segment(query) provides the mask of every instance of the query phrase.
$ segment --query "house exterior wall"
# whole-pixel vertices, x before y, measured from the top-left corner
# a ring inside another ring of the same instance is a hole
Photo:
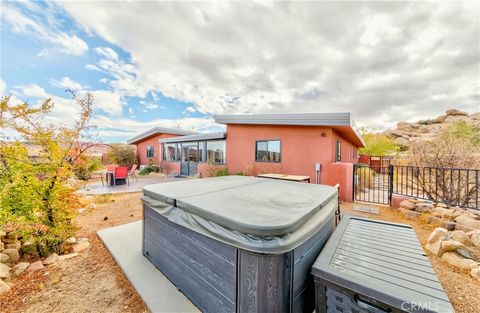
[[[280,173],[310,176],[312,184],[316,182],[315,163],[321,163],[320,183],[332,185],[340,183],[340,191],[341,199],[345,201],[351,201],[352,187],[353,163],[358,162],[358,152],[354,154],[355,146],[330,127],[308,126],[268,125],[254,125],[228,124],[227,129],[226,154],[226,162],[230,175],[241,172],[247,175],[257,175],[261,173]],[[255,162],[255,148],[257,140],[281,140],[281,162],[277,163],[269,162]],[[341,141],[341,162],[335,162],[336,141]]]
[[[147,157],[147,146],[154,146],[154,156],[152,159],[157,163],[155,164],[160,164],[162,154],[161,147],[159,140],[167,138],[176,137],[180,135],[163,133],[164,134],[159,134],[139,141],[134,144],[137,146],[137,155],[140,165],[146,165],[149,163],[149,159]]]

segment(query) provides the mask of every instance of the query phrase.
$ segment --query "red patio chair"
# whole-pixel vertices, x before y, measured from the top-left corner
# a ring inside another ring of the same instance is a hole
[[[129,185],[129,180],[130,178],[134,178],[137,182],[138,180],[138,179],[136,175],[135,176],[135,171],[137,168],[137,164],[133,164],[131,168],[128,173],[128,177],[127,182]]]
[[[115,168],[114,173],[114,187],[116,184],[116,180],[119,179],[126,179],[127,181],[127,167],[121,166],[119,166]]]

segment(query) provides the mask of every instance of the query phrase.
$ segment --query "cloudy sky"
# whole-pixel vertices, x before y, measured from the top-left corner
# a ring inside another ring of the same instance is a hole
[[[455,3],[451,2],[340,2],[266,3],[262,2],[184,3],[143,1],[129,2],[114,1],[92,2],[9,2],[1,1],[1,55],[0,94],[10,94],[16,101],[25,100],[35,103],[46,97],[52,97],[57,106],[49,119],[64,123],[71,121],[77,109],[64,91],[67,87],[81,92],[91,91],[95,98],[94,122],[98,125],[100,136],[106,141],[122,141],[136,133],[154,126],[177,127],[204,132],[222,129],[212,121],[212,114],[233,113],[305,112],[352,112],[358,124],[380,129],[393,126],[398,121],[413,121],[439,115],[447,109],[456,108],[470,112],[480,112],[480,27],[478,2]]]

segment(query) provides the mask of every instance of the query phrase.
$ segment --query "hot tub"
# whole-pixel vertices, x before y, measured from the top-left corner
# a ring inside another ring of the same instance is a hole
[[[203,312],[312,312],[315,304],[313,279],[310,275],[311,266],[335,227],[335,211],[338,205],[337,188],[326,186],[239,176],[217,177],[219,178],[195,179],[144,186],[144,215],[143,254]]]

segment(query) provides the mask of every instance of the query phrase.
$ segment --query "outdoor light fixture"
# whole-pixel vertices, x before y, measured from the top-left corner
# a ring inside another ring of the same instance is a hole
[[[326,137],[326,133],[325,132],[321,132],[321,137]]]

